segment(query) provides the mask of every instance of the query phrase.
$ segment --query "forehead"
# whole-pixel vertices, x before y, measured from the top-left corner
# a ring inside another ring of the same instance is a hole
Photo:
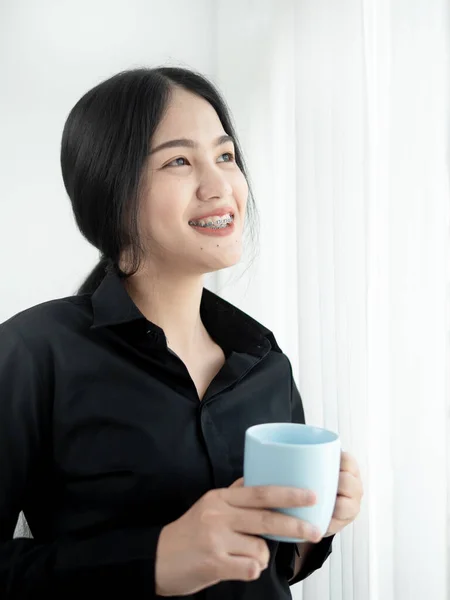
[[[200,140],[203,138],[208,141],[219,136],[225,132],[218,116],[214,108],[203,98],[186,90],[175,87],[172,91],[170,100],[164,116],[157,128],[153,140],[155,145],[173,138],[184,137]]]

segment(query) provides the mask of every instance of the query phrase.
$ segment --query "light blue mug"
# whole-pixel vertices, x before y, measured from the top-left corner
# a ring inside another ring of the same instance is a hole
[[[341,446],[338,434],[328,430],[307,425],[292,423],[266,423],[253,426],[247,429],[245,435],[244,462],[244,486],[269,485],[296,487],[314,491],[317,497],[317,504],[307,507],[273,508],[278,511],[308,522],[319,529],[323,536],[326,532],[331,520],[336,500],[340,468]],[[278,541],[299,543],[306,540],[280,536],[264,535],[263,537]]]

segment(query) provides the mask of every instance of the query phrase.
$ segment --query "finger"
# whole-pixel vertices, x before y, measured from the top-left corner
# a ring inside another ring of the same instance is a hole
[[[353,500],[349,498],[342,496],[338,496],[336,502],[333,514],[333,519],[336,519],[340,521],[344,521],[353,520],[357,515],[359,511],[359,505]]]
[[[232,531],[226,541],[226,546],[229,554],[231,555],[248,557],[258,560],[259,563],[262,569],[265,569],[268,565],[270,558],[270,552],[267,543],[262,537],[243,534]]]
[[[355,458],[348,452],[342,451],[341,456],[340,471],[347,471],[351,473],[356,477],[360,477],[359,467],[357,462]]]
[[[338,491],[338,495],[345,496],[349,498],[358,498],[362,496],[362,486],[361,481],[357,478],[351,473],[347,471],[341,471],[339,476]]]
[[[242,486],[244,487],[226,488],[220,490],[221,497],[231,506],[245,508],[287,508],[307,506],[313,506],[316,502],[316,495],[311,491],[293,487],[273,486]]]
[[[243,487],[244,482],[244,478],[242,477],[238,479],[235,482],[229,486],[229,488],[242,487]]]
[[[268,535],[298,538],[313,542],[319,541],[322,537],[320,531],[307,522],[285,514],[273,510],[261,509],[242,508],[234,509],[230,513],[230,527],[234,532],[253,535]]]
[[[220,559],[220,563],[215,571],[218,578],[216,582],[229,580],[248,581],[256,580],[260,577],[262,570],[260,563],[256,560],[248,557],[226,555]]]

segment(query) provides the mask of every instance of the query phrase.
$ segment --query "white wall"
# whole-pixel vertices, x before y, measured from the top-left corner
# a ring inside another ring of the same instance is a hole
[[[4,0],[0,5],[0,178],[0,244],[1,266],[0,289],[0,323],[21,310],[43,301],[71,294],[96,261],[98,253],[81,236],[73,220],[70,203],[63,186],[59,162],[59,148],[63,126],[69,110],[83,94],[101,80],[125,68],[174,64],[196,68],[209,76],[213,75],[215,60],[213,18],[214,3],[208,0],[162,2],[149,0],[40,0]]]

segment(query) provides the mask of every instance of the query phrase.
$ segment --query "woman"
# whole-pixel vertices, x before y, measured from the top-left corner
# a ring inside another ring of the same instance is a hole
[[[269,330],[203,287],[203,275],[235,264],[241,255],[245,219],[253,207],[242,156],[225,104],[212,84],[194,72],[173,67],[122,72],[89,91],[72,109],[63,132],[61,162],[64,181],[80,231],[101,253],[103,258],[74,297],[47,302],[16,315],[0,327],[0,597],[25,600],[49,594],[62,598],[78,598],[88,590],[105,595],[129,593],[133,599],[172,596],[218,599],[290,598],[289,585],[302,579],[321,566],[330,552],[332,536],[356,518],[363,490],[354,458],[343,453],[338,497],[330,528],[323,540],[308,524],[268,509],[315,503],[313,493],[280,487],[244,488],[242,482],[244,432],[252,424],[273,421],[304,421],[303,408],[288,361]],[[11,539],[18,514],[23,509],[35,539]],[[258,533],[300,537],[308,541],[299,545],[266,541]]]

